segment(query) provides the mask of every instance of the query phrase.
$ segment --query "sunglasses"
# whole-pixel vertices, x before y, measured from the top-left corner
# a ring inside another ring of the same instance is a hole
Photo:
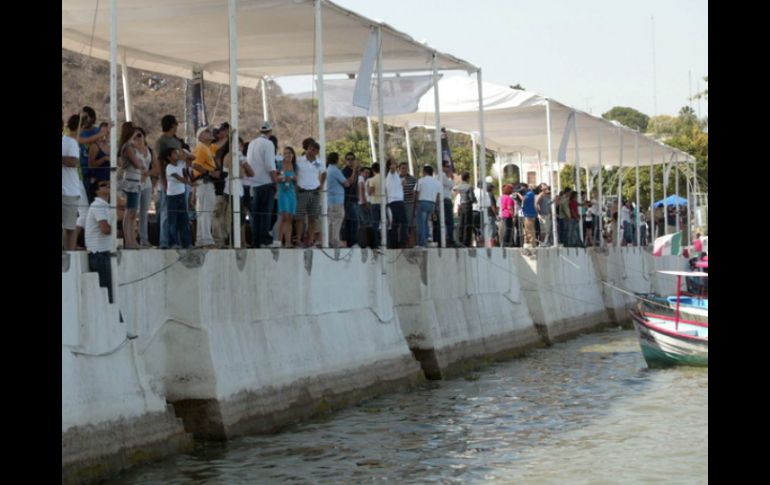
[[[100,188],[104,187],[109,188],[110,186],[110,184],[108,183],[99,183],[98,186]]]
[[[141,133],[137,133],[137,134],[133,136],[136,138],[142,138],[143,136],[143,134]]]

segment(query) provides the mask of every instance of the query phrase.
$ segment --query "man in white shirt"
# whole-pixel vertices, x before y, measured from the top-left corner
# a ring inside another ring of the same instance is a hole
[[[443,209],[445,213],[446,235],[446,247],[452,247],[455,245],[454,238],[453,194],[452,190],[454,186],[453,173],[450,163],[445,160],[442,165],[442,172],[439,176],[439,180],[443,187]],[[440,214],[437,214],[436,221],[434,225],[433,236],[434,241],[440,243]],[[436,211],[443,210],[440,204],[436,206]]]
[[[77,234],[76,225],[78,214],[78,207],[81,193],[80,189],[81,183],[78,174],[78,168],[80,153],[79,145],[73,137],[68,135],[62,135],[62,248],[70,251],[75,250]],[[70,133],[77,133],[80,119],[79,115],[73,115],[68,119],[67,126]]]
[[[325,177],[326,169],[317,157],[321,147],[313,138],[307,138],[301,143],[306,155],[298,158],[295,169],[297,176],[297,209],[294,221],[294,233],[300,241],[306,216],[308,223],[304,246],[311,247],[315,244],[317,219],[320,215],[320,189]]]
[[[250,181],[252,194],[250,211],[252,248],[272,245],[273,239],[269,233],[271,217],[275,200],[277,177],[275,161],[275,146],[268,138],[272,131],[271,123],[265,121],[260,128],[260,136],[250,142],[247,152],[247,160],[255,174]]]
[[[394,160],[388,160],[388,173],[385,182],[388,206],[392,215],[391,229],[388,236],[389,242],[388,247],[393,248],[404,248],[406,244],[408,236],[408,222],[404,200],[404,193],[401,179],[398,168],[398,163]]]
[[[441,200],[442,185],[433,175],[433,168],[429,165],[423,166],[423,177],[419,179],[415,187],[416,212],[417,230],[417,247],[426,247],[428,235],[428,221],[436,206]]]
[[[113,302],[111,279],[111,262],[110,251],[112,247],[111,236],[111,210],[108,202],[110,195],[110,181],[97,181],[96,196],[88,211],[85,224],[85,244],[88,252],[89,270],[98,272],[99,278],[99,285],[108,289],[109,302]]]

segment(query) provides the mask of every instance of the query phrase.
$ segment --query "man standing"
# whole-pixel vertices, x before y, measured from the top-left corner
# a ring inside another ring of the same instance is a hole
[[[454,175],[449,161],[442,162],[442,172],[439,178],[443,189],[442,193],[443,203],[443,207],[445,214],[446,234],[445,238],[447,247],[452,247],[455,245],[454,240],[454,226],[452,192],[454,186],[453,175]],[[433,240],[440,244],[440,214],[436,213],[436,221],[433,232]],[[436,207],[437,212],[443,209],[442,208],[440,205]]]
[[[307,138],[301,142],[306,155],[298,158],[295,170],[297,174],[297,209],[294,221],[294,233],[300,243],[303,232],[304,220],[306,216],[308,221],[305,242],[305,247],[311,247],[315,244],[316,232],[316,222],[320,214],[320,190],[325,174],[325,170],[317,158],[321,146],[312,138]]]
[[[423,166],[423,176],[417,183],[415,187],[415,197],[417,201],[416,209],[417,227],[417,246],[423,248],[427,246],[428,230],[428,221],[434,211],[435,207],[441,200],[442,185],[437,179],[433,177],[433,168],[429,165]]]
[[[472,207],[475,201],[475,197],[473,189],[469,183],[470,179],[470,173],[466,171],[461,174],[461,183],[454,187],[452,190],[460,196],[460,206],[459,210],[460,222],[460,240],[464,247],[471,247],[472,236],[473,232]]]
[[[392,216],[391,231],[389,235],[390,244],[388,246],[394,248],[404,248],[406,244],[408,233],[406,209],[404,202],[404,193],[401,178],[398,172],[398,163],[394,160],[388,160],[389,171],[386,180],[386,190],[388,203]]]
[[[327,185],[328,205],[330,232],[330,246],[335,248],[340,247],[340,233],[342,222],[346,212],[345,189],[351,187],[355,188],[358,175],[358,169],[356,160],[352,162],[352,170],[347,178],[343,174],[337,166],[339,159],[339,154],[336,152],[331,152],[327,157]]]
[[[79,127],[72,131],[72,133],[77,133],[77,141],[79,145],[80,152],[79,157],[82,181],[88,200],[89,205],[94,199],[94,190],[93,186],[94,178],[93,178],[88,164],[90,144],[95,142],[109,133],[109,126],[102,128],[95,126],[96,118],[96,114],[92,107],[85,106],[82,110]]]
[[[272,245],[273,239],[269,233],[271,218],[275,201],[277,174],[275,159],[275,147],[268,137],[272,131],[272,125],[266,120],[260,127],[260,135],[250,142],[247,152],[247,160],[256,175],[252,178],[251,219],[252,247],[257,248]]]
[[[359,223],[359,205],[358,182],[345,187],[344,214],[344,223],[343,227],[344,239],[347,243],[348,248],[357,244],[357,238]],[[357,167],[360,166],[360,162],[358,162],[354,153],[348,152],[345,156],[346,167],[342,170],[342,174],[345,178],[349,178],[354,171],[358,173]]]
[[[194,160],[194,156],[186,154],[181,150],[182,146],[181,142],[176,135],[178,124],[177,118],[170,114],[166,114],[161,120],[162,135],[158,139],[156,143],[156,156],[159,157],[169,148],[178,150],[179,156],[184,158],[185,162]],[[158,190],[158,198],[156,212],[160,214],[159,245],[160,249],[167,249],[169,246],[169,232],[167,202],[167,180],[165,170],[160,170],[160,180],[157,186]]]
[[[378,162],[372,163],[373,176],[369,178],[366,182],[370,211],[370,217],[372,228],[374,232],[373,237],[373,247],[378,248],[382,242],[380,234],[381,234],[380,227],[381,222],[386,223],[381,221],[381,209],[383,190],[382,177],[380,173],[380,166]]]
[[[96,196],[88,211],[85,224],[85,243],[88,254],[89,271],[94,271],[98,273],[100,286],[108,289],[109,302],[113,304],[113,299],[111,279],[111,262],[110,258],[111,244],[111,225],[112,218],[109,204],[110,190],[110,181],[97,181]]]
[[[220,173],[216,166],[210,149],[210,145],[213,139],[213,134],[209,128],[203,127],[197,131],[197,138],[198,142],[195,148],[195,158],[193,163],[194,175],[197,180],[195,183],[196,197],[196,247],[214,247],[215,243],[212,236],[212,222],[215,199],[213,180],[219,177]]]
[[[528,186],[524,196],[522,209],[524,218],[524,230],[525,238],[524,247],[536,247],[535,226],[535,220],[537,216],[537,212],[535,206],[535,194],[532,185]]]
[[[78,159],[80,154],[77,141],[69,135],[62,135],[62,231],[62,248],[69,251],[75,250],[77,235],[76,225],[78,214],[78,205],[81,193],[80,186],[82,185],[78,175]],[[80,116],[73,115],[68,119],[67,126],[69,133],[77,133]]]
[[[399,172],[402,184],[404,195],[404,203],[406,211],[408,234],[412,234],[414,238],[415,231],[414,226],[415,200],[415,187],[417,183],[417,179],[410,174],[408,164],[402,161],[399,165]]]
[[[542,245],[549,246],[553,244],[552,221],[550,189],[546,184],[543,183],[541,193],[535,198],[535,206],[540,224],[542,241]]]

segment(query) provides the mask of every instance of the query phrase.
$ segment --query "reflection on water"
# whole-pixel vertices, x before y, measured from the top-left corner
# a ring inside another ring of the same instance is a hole
[[[632,483],[637,482],[708,483],[708,374],[706,369],[686,368],[647,371],[633,330],[610,330],[530,352],[526,357],[491,366],[464,378],[428,383],[416,390],[380,397],[325,418],[296,425],[277,435],[246,437],[226,443],[199,443],[193,453],[131,470],[111,482],[124,484],[251,483],[473,483],[490,481],[504,483]]]

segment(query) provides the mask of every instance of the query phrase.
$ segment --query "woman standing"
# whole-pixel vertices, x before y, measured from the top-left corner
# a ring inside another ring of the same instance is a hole
[[[159,171],[159,164],[155,155],[147,142],[145,129],[139,127],[134,128],[143,135],[138,138],[136,145],[136,155],[142,162],[144,168],[149,176],[144,177],[139,195],[139,238],[140,246],[144,248],[152,247],[149,242],[148,233],[148,213],[154,187],[153,179],[157,178]]]
[[[124,249],[135,249],[139,248],[136,238],[136,219],[140,193],[149,173],[145,166],[143,160],[137,156],[137,148],[144,136],[141,131],[136,129],[131,122],[124,122],[121,128],[120,149],[121,166],[123,170],[123,177],[121,183],[121,189],[126,195],[126,204],[123,222]]]
[[[277,193],[278,201],[278,210],[280,221],[279,238],[283,247],[288,248],[293,248],[292,237],[292,224],[293,218],[296,212],[297,203],[296,190],[296,177],[295,168],[296,154],[292,147],[288,146],[283,149],[283,155],[282,168],[278,177],[278,189]]]
[[[506,184],[503,188],[503,194],[500,199],[501,215],[503,223],[503,247],[512,247],[513,243],[512,239],[513,235],[513,215],[516,210],[516,204],[511,195],[513,192],[513,186],[510,184]]]

